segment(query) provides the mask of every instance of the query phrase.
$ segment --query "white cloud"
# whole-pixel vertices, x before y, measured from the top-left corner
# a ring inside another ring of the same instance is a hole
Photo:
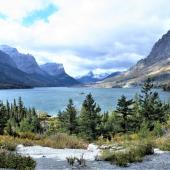
[[[27,14],[35,10],[43,8],[47,5],[47,1],[43,0],[0,0],[0,13],[2,13],[7,16],[10,21],[12,20],[15,21],[19,21],[26,16],[27,16]]]
[[[170,3],[168,0],[137,0],[125,0],[96,0],[51,0],[47,1],[43,0],[0,0],[0,12],[8,17],[6,20],[0,19],[0,35],[1,43],[5,43],[17,47],[23,51],[33,53],[39,62],[52,61],[63,63],[68,73],[72,75],[82,74],[91,69],[97,72],[97,70],[104,71],[124,69],[129,67],[139,59],[142,58],[148,54],[154,42],[164,33],[169,29],[170,25],[169,7]],[[54,4],[60,9],[49,17],[49,23],[40,20],[29,27],[23,27],[21,20],[35,10],[42,9],[46,6],[52,3]],[[128,57],[128,62],[125,61]]]

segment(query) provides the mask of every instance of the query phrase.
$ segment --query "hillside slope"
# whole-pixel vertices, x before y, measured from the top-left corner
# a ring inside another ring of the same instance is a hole
[[[163,37],[157,41],[153,47],[150,53],[146,58],[141,60],[135,65],[127,71],[120,75],[121,76],[111,77],[98,84],[97,85],[97,86],[104,87],[116,87],[118,86],[123,87],[127,87],[132,86],[141,85],[146,78],[150,77],[154,79],[155,86],[156,85],[160,85],[167,84],[170,80],[170,31],[168,31],[165,35],[161,36]]]
[[[43,65],[49,67],[47,70],[40,67],[37,63],[35,59],[32,55],[19,53],[17,49],[6,45],[0,45],[0,88],[4,88],[17,87],[17,88],[29,86],[38,87],[47,87],[64,86],[68,86],[79,85],[79,82],[67,74],[65,73],[64,68],[61,69],[57,67],[59,64],[54,63],[49,65],[47,64]],[[54,74],[50,74],[49,69],[50,71],[50,67]],[[53,71],[55,65],[55,71],[54,69]]]

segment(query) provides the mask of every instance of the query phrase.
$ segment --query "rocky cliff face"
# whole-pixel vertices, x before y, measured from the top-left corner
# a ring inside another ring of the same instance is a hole
[[[65,73],[65,71],[63,65],[64,64],[52,63],[45,63],[47,64],[40,65],[40,68],[44,71],[48,73],[49,75],[54,76],[60,75]]]
[[[157,41],[153,47],[150,53],[146,58],[141,60],[135,65],[127,71],[122,74],[122,75],[114,77],[111,77],[107,79],[100,84],[97,85],[100,86],[109,87],[122,86],[127,87],[129,86],[140,85],[145,79],[149,77],[153,78],[156,85],[160,85],[168,83],[170,80],[170,31],[168,31],[165,35],[161,36],[163,37]]]
[[[17,68],[26,73],[31,74],[39,74],[43,75],[45,74],[40,68],[35,59],[32,55],[28,54],[25,54],[19,53],[17,49],[6,45],[1,45],[0,47],[0,51],[1,50],[7,54],[12,58],[15,63],[17,67]]]
[[[10,56],[2,51],[0,51],[0,63],[5,65],[9,65],[9,66],[17,68],[15,67],[17,67],[15,63],[10,57]]]
[[[70,86],[68,85],[72,86],[80,84],[79,82],[67,74],[64,69],[63,64],[53,63],[45,63],[47,64],[40,65],[41,69],[45,72],[49,74],[49,75],[53,77],[53,79],[59,82],[60,82],[61,86]]]
[[[10,47],[6,45],[1,45],[0,48],[0,88],[2,87],[6,87],[6,85],[11,86],[15,85],[14,87],[18,86],[22,87],[23,86],[34,86],[38,87],[51,86],[71,86],[80,84],[76,80],[65,73],[63,65],[54,63],[48,63],[42,66],[42,68],[38,65],[35,59],[32,55],[19,53],[17,49],[15,48]]]
[[[0,52],[0,88],[20,88],[27,87],[34,83],[35,81],[35,80],[31,78],[28,74],[18,69],[16,65],[9,55],[1,51]]]

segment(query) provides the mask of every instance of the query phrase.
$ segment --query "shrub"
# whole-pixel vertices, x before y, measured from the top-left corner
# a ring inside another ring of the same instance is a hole
[[[83,153],[82,156],[80,158],[74,157],[70,156],[72,157],[68,157],[66,158],[68,163],[70,166],[74,166],[76,163],[78,167],[85,167],[86,166],[86,162],[84,158],[83,157]]]
[[[57,134],[49,136],[46,138],[38,142],[38,144],[42,145],[43,146],[47,146],[55,148],[70,148],[74,149],[83,148],[85,147],[85,143],[80,139],[75,136],[70,136],[66,134],[62,133],[57,133]]]
[[[17,144],[15,142],[7,141],[0,141],[0,147],[1,149],[5,149],[10,151],[14,151],[16,148]]]
[[[143,139],[144,138],[146,138],[150,136],[150,131],[148,127],[148,123],[142,123],[141,127],[138,133],[139,137]]]
[[[9,136],[0,136],[0,147],[3,146],[2,148],[4,148],[8,150],[15,150],[15,148],[18,144],[22,144],[25,146],[29,146],[38,145],[47,147],[58,148],[62,149],[63,148],[71,148],[75,149],[82,148],[86,148],[87,144],[82,140],[78,138],[75,136],[70,136],[66,134],[58,133],[57,134],[45,137],[36,135],[33,140],[28,138],[32,138],[32,137],[26,138],[24,137],[28,137],[28,134],[22,136],[22,138],[16,137],[16,138]]]
[[[74,158],[76,157],[68,157],[66,158],[69,165],[72,166],[74,165],[76,159]]]
[[[128,166],[126,165],[131,161],[129,160],[130,156],[130,152],[125,152],[127,151],[123,152],[119,152],[115,153],[115,154],[114,158],[115,156],[115,161],[116,165],[126,167],[124,166]]]
[[[0,167],[3,168],[9,168],[21,170],[32,170],[34,169],[36,164],[34,160],[29,157],[24,157],[20,155],[14,154],[5,150],[1,150],[0,153]]]
[[[163,138],[158,138],[155,143],[157,144],[155,144],[156,146],[157,147],[162,150],[165,151],[170,151],[170,137],[161,137]]]
[[[20,132],[19,135],[20,138],[25,139],[35,140],[39,140],[43,138],[42,136],[31,132]]]
[[[155,122],[154,126],[153,135],[157,137],[161,137],[162,136],[164,132],[163,133],[163,129],[160,123],[158,121],[156,122]]]
[[[151,142],[147,142],[143,141],[143,143],[136,144],[136,146],[132,146],[124,150],[116,151],[113,152],[108,150],[103,152],[102,155],[102,159],[106,161],[109,161],[113,163],[117,163],[115,164],[119,166],[124,166],[124,167],[128,165],[128,163],[138,162],[142,161],[143,157],[146,155],[153,154],[153,146]]]
[[[107,151],[109,150],[104,150],[102,153],[101,159],[105,161],[110,161],[111,163],[114,159],[115,161],[115,152]]]

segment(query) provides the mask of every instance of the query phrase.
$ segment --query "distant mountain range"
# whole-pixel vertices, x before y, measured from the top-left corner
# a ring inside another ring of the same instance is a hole
[[[89,84],[94,87],[128,87],[141,85],[145,79],[149,77],[153,79],[156,86],[160,86],[170,84],[170,31],[168,31],[162,38],[157,41],[153,47],[150,53],[146,58],[139,61],[132,67],[128,70],[124,72],[115,72],[111,74],[94,74],[93,72],[89,72],[88,74],[81,77],[73,78],[66,73],[62,64],[54,63],[47,63],[42,65],[38,65],[33,55],[28,54],[24,54],[20,53],[17,49],[6,45],[0,45],[0,88],[12,88],[35,87],[58,86],[73,86],[83,84]]]
[[[79,85],[80,83],[66,73],[62,64],[53,63],[49,63],[39,66],[33,56],[29,54],[25,54],[19,53],[17,49],[6,45],[0,45],[0,88],[16,88],[31,87],[58,86],[70,86]]]
[[[89,73],[80,77],[75,78],[80,82],[84,84],[89,84],[99,82],[104,80],[110,77],[116,76],[121,74],[121,72],[116,72],[109,74],[110,73],[95,74],[91,71]]]
[[[124,87],[137,86],[142,84],[144,80],[148,78],[149,77],[153,79],[156,86],[162,86],[162,85],[170,83],[170,31],[168,31],[165,35],[161,36],[163,37],[157,41],[153,47],[150,53],[146,58],[141,60],[137,62],[138,63],[128,70],[117,76],[111,76],[103,81],[94,85],[94,86],[103,87]]]

